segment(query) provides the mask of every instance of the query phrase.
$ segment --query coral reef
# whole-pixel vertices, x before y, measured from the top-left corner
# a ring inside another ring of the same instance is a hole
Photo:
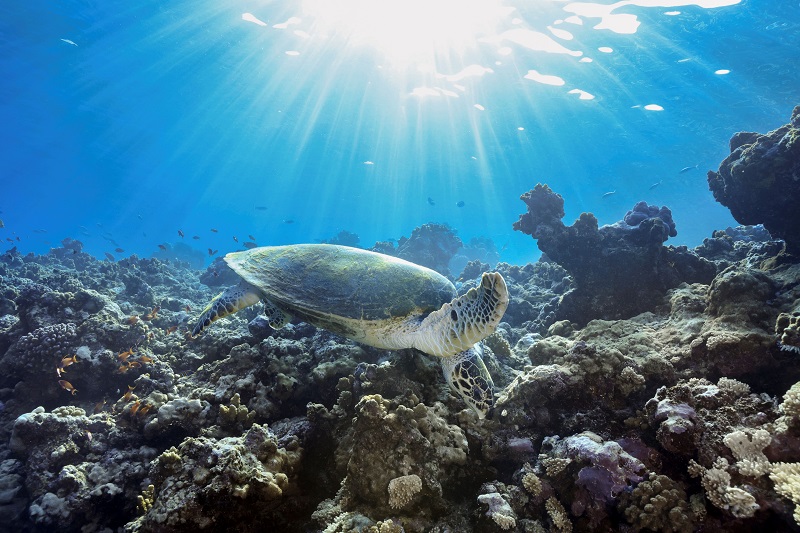
[[[639,202],[618,223],[599,227],[597,220],[591,213],[583,213],[572,226],[565,226],[561,220],[564,216],[563,198],[545,185],[537,184],[535,188],[521,196],[528,209],[512,227],[516,230],[530,235],[535,239],[540,250],[566,270],[574,280],[576,286],[562,298],[557,313],[557,318],[570,320],[582,325],[595,318],[615,319],[626,318],[651,310],[660,303],[667,290],[677,287],[681,283],[708,283],[717,271],[715,265],[682,247],[665,247],[661,244],[677,234],[670,210]]]
[[[398,240],[396,248],[391,242],[379,242],[370,250],[399,257],[408,261],[428,267],[448,277],[453,277],[450,272],[449,265],[456,253],[462,246],[462,242],[453,229],[444,224],[428,223],[414,229],[410,237],[402,237]]]
[[[773,237],[785,240],[787,251],[793,254],[800,254],[800,214],[797,207],[800,202],[800,106],[794,108],[790,122],[766,134],[738,132],[730,140],[731,153],[720,165],[718,171],[708,171],[708,185],[716,200],[730,209],[732,215],[740,224],[763,224]]]
[[[619,224],[598,228],[590,215],[565,228],[558,196],[539,186],[524,226],[549,250],[543,260],[525,267],[498,263],[512,296],[504,322],[484,343],[484,359],[498,390],[494,416],[481,419],[449,391],[437,360],[413,350],[391,352],[363,346],[297,321],[274,331],[256,306],[221,320],[205,334],[192,339],[186,329],[228,275],[218,260],[201,272],[183,261],[131,258],[99,261],[85,253],[77,241],[68,240],[44,255],[21,255],[13,248],[0,257],[0,531],[129,532],[250,531],[399,533],[525,531],[798,531],[800,522],[800,268],[762,228],[732,228],[717,232],[692,252],[662,246],[675,228],[668,210],[638,203]],[[444,227],[431,226],[401,244],[418,261],[428,257],[439,269],[451,259],[456,236]],[[622,289],[611,265],[649,269],[630,293]],[[467,292],[488,265],[476,260],[467,264],[457,287]],[[602,268],[594,279],[577,263],[591,252]],[[608,307],[621,297],[641,300]],[[588,302],[585,312],[575,312],[576,302]]]

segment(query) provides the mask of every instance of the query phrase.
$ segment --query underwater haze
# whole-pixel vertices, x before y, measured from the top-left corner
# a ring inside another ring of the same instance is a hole
[[[539,257],[534,242],[510,227],[524,207],[518,197],[541,181],[565,196],[567,225],[583,211],[593,211],[601,224],[616,222],[639,200],[671,208],[679,234],[669,243],[695,246],[715,230],[737,224],[709,192],[705,174],[727,155],[728,138],[735,131],[769,131],[784,123],[797,99],[799,83],[800,5],[796,0],[635,0],[574,3],[561,1],[369,2],[358,1],[154,2],[13,1],[0,5],[0,113],[3,245],[42,254],[68,237],[83,241],[85,250],[98,257],[148,256],[183,242],[208,263],[210,253],[236,251],[252,236],[261,245],[327,241],[343,230],[358,235],[360,247],[407,235],[428,221],[449,225],[465,243],[478,236],[491,239],[505,262],[523,264]]]
[[[248,0],[74,1],[5,0],[0,9],[0,533],[584,533],[800,532],[800,0]]]

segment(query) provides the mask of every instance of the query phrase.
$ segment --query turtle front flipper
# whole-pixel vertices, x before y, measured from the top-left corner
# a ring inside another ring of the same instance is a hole
[[[440,309],[429,314],[422,322],[412,340],[414,347],[429,354],[442,357],[452,356],[468,349],[495,331],[508,305],[509,297],[505,281],[498,272],[483,274],[480,286],[471,289],[465,294],[444,305]]]
[[[491,414],[494,404],[494,388],[493,381],[482,359],[482,349],[479,343],[469,349],[449,357],[442,358],[442,366],[445,379],[455,393],[459,396],[472,408],[476,411],[479,417],[483,418]]]
[[[276,305],[266,298],[263,300],[264,308],[264,313],[268,321],[270,327],[275,330],[280,329],[287,325],[291,320],[291,315],[277,307]]]
[[[230,287],[215,297],[205,309],[197,321],[192,333],[193,336],[197,336],[214,321],[220,318],[236,312],[242,309],[253,305],[260,301],[262,297],[261,293],[255,286],[243,281],[238,284]]]

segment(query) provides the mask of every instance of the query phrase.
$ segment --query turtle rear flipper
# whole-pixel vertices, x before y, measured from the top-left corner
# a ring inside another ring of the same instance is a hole
[[[215,297],[205,309],[198,319],[192,332],[192,336],[197,336],[214,321],[220,318],[236,312],[242,309],[253,305],[261,300],[262,296],[259,290],[247,282],[242,281],[238,284],[230,287]]]
[[[443,305],[440,309],[429,314],[421,323],[413,339],[413,347],[429,354],[444,357],[449,357],[469,349],[475,344],[494,332],[508,306],[509,298],[507,287],[503,278],[498,272],[483,273],[481,283],[478,287],[470,289],[467,293]]]
[[[475,410],[480,418],[491,416],[494,405],[494,388],[493,381],[482,359],[482,349],[479,343],[469,349],[449,357],[442,358],[442,367],[445,379],[453,391]]]

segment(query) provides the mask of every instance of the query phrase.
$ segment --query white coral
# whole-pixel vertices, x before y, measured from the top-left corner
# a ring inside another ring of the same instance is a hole
[[[478,496],[477,501],[489,507],[486,513],[501,529],[506,530],[511,529],[516,527],[516,517],[512,508],[499,492],[492,492],[487,494],[482,494]]]
[[[689,472],[693,477],[701,476],[701,483],[709,500],[714,505],[720,509],[729,510],[734,517],[741,518],[752,517],[759,506],[752,495],[739,487],[730,486],[731,477],[727,469],[729,465],[727,460],[723,457],[718,457],[711,469],[706,469],[694,461],[690,459]]]
[[[772,467],[772,471],[770,474],[770,478],[775,485],[775,489],[778,494],[791,500],[795,504],[794,519],[800,525],[800,463],[775,463]]]
[[[770,464],[763,451],[770,443],[772,438],[768,431],[761,429],[754,430],[748,429],[746,430],[737,430],[730,433],[724,437],[723,441],[731,450],[734,456],[738,460],[736,466],[741,474],[747,476],[759,477],[769,472],[770,468]]]

